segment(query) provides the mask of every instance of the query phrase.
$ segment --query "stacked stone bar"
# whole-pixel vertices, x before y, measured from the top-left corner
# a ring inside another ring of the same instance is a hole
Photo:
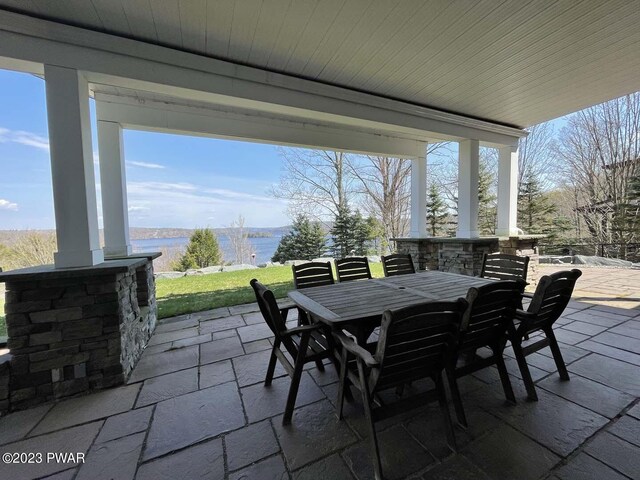
[[[50,267],[36,267],[0,274],[0,278],[6,282],[6,318],[8,334],[9,368],[0,366],[0,396],[8,373],[8,398],[0,399],[0,410],[17,410],[55,398],[60,398],[93,389],[99,389],[123,383],[134,367],[155,328],[156,319],[155,298],[155,285],[151,260],[143,258],[109,261],[95,267],[55,270]]]

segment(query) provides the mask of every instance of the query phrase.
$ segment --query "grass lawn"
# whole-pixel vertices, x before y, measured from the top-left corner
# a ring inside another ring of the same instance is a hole
[[[157,289],[157,298],[159,318],[163,318],[216,308],[254,302],[255,297],[249,283],[252,278],[256,278],[273,290],[276,297],[281,298],[286,296],[287,292],[293,289],[292,271],[290,266],[281,266],[204,275],[195,275],[172,279],[158,279],[156,283]],[[4,299],[0,299],[0,336],[6,335],[6,329],[4,313]],[[383,277],[382,263],[372,263],[370,266],[373,277]]]
[[[272,290],[277,298],[285,297],[288,291],[294,289],[291,266],[284,266],[205,275],[183,277],[175,279],[158,279],[156,283],[159,319],[183,314],[222,307],[254,302],[255,297],[249,283],[252,278],[256,278]],[[372,263],[370,266],[373,277],[383,277],[382,263]]]

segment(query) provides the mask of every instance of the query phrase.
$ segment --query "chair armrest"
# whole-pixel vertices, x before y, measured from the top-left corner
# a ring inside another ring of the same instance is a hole
[[[298,334],[302,334],[306,332],[310,332],[320,330],[325,326],[321,324],[315,324],[313,325],[305,325],[292,328],[281,332],[282,336],[286,337]]]
[[[375,367],[379,366],[378,362],[374,358],[369,351],[360,346],[352,339],[342,333],[338,332],[333,335],[337,339],[344,349],[363,360],[365,364],[369,367]]]
[[[516,310],[515,317],[515,319],[522,322],[524,321],[525,322],[529,320],[532,320],[536,318],[536,315],[532,313],[521,310]]]
[[[527,292],[523,292],[522,296],[525,298],[531,298],[531,300],[534,296],[534,294],[532,293]]]

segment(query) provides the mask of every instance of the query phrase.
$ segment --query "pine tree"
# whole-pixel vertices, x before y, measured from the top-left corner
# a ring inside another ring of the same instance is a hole
[[[484,163],[480,161],[478,191],[479,196],[478,213],[478,228],[481,235],[491,235],[495,234],[497,215],[496,201],[497,197],[492,189],[492,185],[494,182],[494,176],[491,171]]]
[[[447,206],[441,195],[439,190],[436,185],[432,183],[427,196],[427,202],[426,206],[427,212],[426,219],[428,232],[431,236],[435,237],[442,234],[446,226],[448,215],[447,210]]]
[[[355,251],[356,246],[354,217],[347,206],[339,206],[337,215],[334,220],[333,226],[331,230],[332,242],[333,242],[332,249],[333,255],[337,258],[343,258],[351,254],[352,251]]]
[[[303,215],[299,215],[294,221],[288,234],[284,235],[281,239],[275,253],[272,258],[272,262],[284,262],[290,260],[310,260],[324,255],[326,250],[326,239],[321,227],[318,223],[311,223],[309,219]]]
[[[179,260],[177,266],[179,270],[184,271],[197,268],[203,268],[221,263],[222,257],[216,236],[210,228],[196,229],[190,238],[189,243],[185,252]]]
[[[526,173],[520,188],[518,199],[518,217],[520,228],[529,234],[542,234],[547,235],[548,241],[557,237],[560,232],[564,231],[568,228],[569,222],[566,218],[559,216],[557,206],[552,202],[547,193],[543,191],[536,176],[530,173]]]
[[[372,227],[372,223],[367,219],[362,216],[358,209],[353,216],[353,223],[355,246],[355,255],[363,256],[368,253],[368,244],[373,238],[374,231]]]

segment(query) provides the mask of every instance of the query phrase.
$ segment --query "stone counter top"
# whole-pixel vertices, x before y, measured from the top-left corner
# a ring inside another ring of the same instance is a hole
[[[66,268],[56,268],[52,265],[44,265],[0,272],[0,282],[25,281],[49,279],[70,278],[96,276],[118,273],[131,273],[137,268],[144,265],[148,262],[147,256],[142,256],[138,257],[130,257],[114,260],[108,260],[98,265],[86,267]]]

